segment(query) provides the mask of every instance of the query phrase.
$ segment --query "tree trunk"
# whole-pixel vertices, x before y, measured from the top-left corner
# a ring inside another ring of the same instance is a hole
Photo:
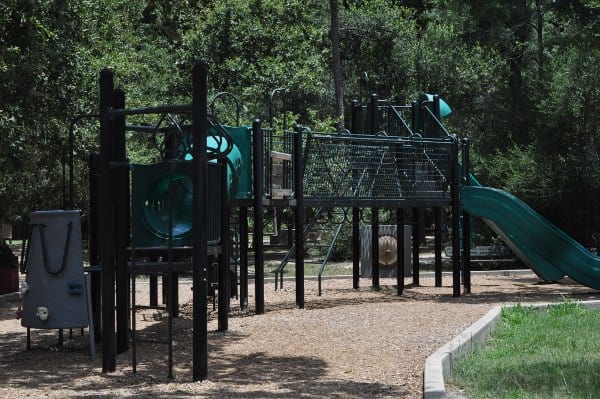
[[[338,130],[341,131],[344,127],[344,97],[342,85],[342,76],[340,55],[339,42],[339,10],[337,0],[330,0],[331,22],[330,34],[332,46],[332,63],[335,97],[335,110],[338,121]]]

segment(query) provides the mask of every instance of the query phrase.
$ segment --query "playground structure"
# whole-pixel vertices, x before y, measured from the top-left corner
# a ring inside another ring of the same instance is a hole
[[[566,274],[587,285],[599,287],[598,257],[585,258],[584,249],[515,199],[497,190],[478,187],[469,172],[469,141],[450,134],[440,121],[449,108],[438,96],[426,96],[406,106],[393,105],[372,95],[367,105],[353,102],[351,130],[337,133],[313,133],[296,124],[292,130],[276,131],[255,119],[251,127],[224,127],[208,111],[206,65],[198,60],[192,72],[193,95],[191,104],[125,109],[125,92],[114,87],[112,70],[102,70],[100,78],[100,153],[90,156],[90,231],[89,250],[94,314],[103,316],[94,322],[102,339],[102,368],[105,373],[116,370],[116,355],[131,348],[133,371],[136,367],[136,341],[135,311],[144,307],[157,308],[156,276],[165,276],[168,319],[169,374],[172,378],[172,318],[177,316],[177,274],[187,271],[193,274],[193,380],[207,378],[207,297],[218,291],[218,330],[227,331],[229,300],[239,285],[240,306],[248,306],[249,207],[253,209],[253,237],[256,314],[264,313],[264,209],[290,208],[294,213],[294,244],[285,258],[295,260],[296,307],[304,308],[304,268],[306,245],[313,226],[320,217],[326,218],[338,208],[342,221],[352,223],[353,288],[359,288],[361,209],[370,208],[372,231],[378,231],[380,209],[389,209],[397,222],[397,295],[404,291],[404,225],[414,224],[416,209],[433,208],[435,231],[435,286],[442,286],[441,259],[442,208],[451,210],[453,296],[461,296],[461,281],[465,292],[470,292],[470,214],[487,219],[543,279],[556,280]],[[150,165],[131,164],[127,157],[127,131],[155,138],[160,160]],[[135,275],[150,275],[151,302],[149,306],[135,304]],[[231,217],[237,207],[239,228],[238,255],[232,256]],[[592,268],[571,264],[559,269],[556,264],[557,250],[569,253],[568,261],[579,262],[581,255]],[[419,241],[413,240],[412,283],[419,285]],[[135,115],[156,115],[155,124],[129,123]],[[378,235],[372,233],[372,263],[379,265]],[[534,236],[519,235],[520,230],[529,234],[543,232],[548,238],[540,248]],[[282,261],[274,274],[281,287],[285,265]],[[372,267],[372,286],[379,287],[379,267]],[[534,232],[512,217],[536,221]],[[306,209],[311,209],[313,217],[306,218]],[[230,265],[233,258],[240,264]]]
[[[353,104],[353,132],[331,134],[311,133],[297,124],[292,131],[277,132],[255,119],[251,127],[228,127],[220,125],[215,116],[208,113],[206,65],[197,61],[192,74],[193,97],[191,104],[129,109],[125,107],[125,92],[115,88],[113,71],[103,70],[100,77],[100,153],[90,157],[90,266],[94,307],[102,316],[95,324],[101,326],[103,372],[116,369],[116,354],[128,350],[131,341],[132,363],[135,372],[137,334],[135,324],[135,311],[147,305],[137,305],[135,297],[135,275],[150,275],[152,287],[158,274],[166,277],[166,303],[168,315],[169,376],[172,376],[172,317],[177,315],[177,275],[185,270],[193,273],[193,379],[200,380],[207,376],[207,310],[209,294],[218,291],[218,330],[226,331],[230,297],[239,273],[239,297],[242,308],[248,305],[248,208],[253,208],[253,238],[256,313],[264,313],[264,263],[263,236],[265,207],[293,209],[296,232],[291,255],[295,259],[296,307],[304,308],[304,263],[305,241],[311,222],[337,208],[342,208],[344,219],[353,219],[353,287],[358,288],[360,273],[359,235],[360,209],[371,208],[373,230],[378,230],[380,208],[393,209],[398,226],[397,254],[403,260],[405,208],[433,207],[438,218],[442,207],[450,207],[458,232],[459,188],[458,157],[461,144],[456,137],[447,134],[439,122],[439,96],[407,107],[395,107],[373,96],[368,106]],[[161,160],[149,165],[131,164],[127,157],[127,132],[151,135],[156,143]],[[233,207],[239,208],[239,272],[231,265],[230,215]],[[441,285],[441,223],[436,224],[436,284]],[[454,295],[460,295],[460,256],[454,256]],[[401,294],[404,288],[404,261],[397,261],[397,292]],[[136,124],[129,121],[138,115],[156,115],[156,124]],[[375,234],[372,254],[373,264],[379,265],[378,242]],[[413,281],[418,284],[418,244],[413,265]],[[379,267],[372,268],[372,285],[379,287]],[[457,254],[461,251],[457,235],[453,235],[453,245]],[[316,217],[306,221],[305,212],[309,207]],[[467,291],[469,276],[465,268],[464,277]],[[150,307],[158,307],[156,299],[151,299]],[[283,277],[282,267],[275,277]]]

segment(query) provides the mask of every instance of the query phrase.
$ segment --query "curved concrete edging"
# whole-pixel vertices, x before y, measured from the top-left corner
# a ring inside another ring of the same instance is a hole
[[[507,305],[505,306],[494,306],[489,312],[427,358],[425,364],[423,394],[423,399],[441,399],[446,398],[446,394],[444,380],[451,375],[453,362],[458,358],[468,354],[475,348],[483,345],[497,324],[500,318],[502,309],[516,305]],[[600,310],[600,300],[577,302],[589,309]],[[525,304],[525,306],[530,306],[540,309],[560,303],[542,303],[540,304]]]

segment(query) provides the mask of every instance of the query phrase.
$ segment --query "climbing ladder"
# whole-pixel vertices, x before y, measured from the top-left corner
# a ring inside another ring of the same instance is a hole
[[[304,244],[305,264],[310,264],[317,265],[319,269],[318,279],[319,279],[319,295],[321,295],[321,276],[328,261],[345,222],[346,219],[342,208],[326,208],[320,207],[315,209],[314,213],[310,219],[309,223],[305,224],[302,229],[304,240]],[[283,288],[283,280],[284,270],[286,266],[296,253],[296,245],[294,244],[288,251],[284,258],[275,270],[275,290]]]

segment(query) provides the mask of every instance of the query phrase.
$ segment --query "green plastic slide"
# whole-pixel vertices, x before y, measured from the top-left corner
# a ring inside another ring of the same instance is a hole
[[[556,281],[567,275],[582,284],[595,289],[600,289],[600,257],[594,255],[585,248],[539,214],[526,204],[514,196],[501,190],[474,185],[462,188],[461,194],[464,210],[473,216],[483,218],[496,233],[500,235],[517,255],[541,278],[548,281]]]

